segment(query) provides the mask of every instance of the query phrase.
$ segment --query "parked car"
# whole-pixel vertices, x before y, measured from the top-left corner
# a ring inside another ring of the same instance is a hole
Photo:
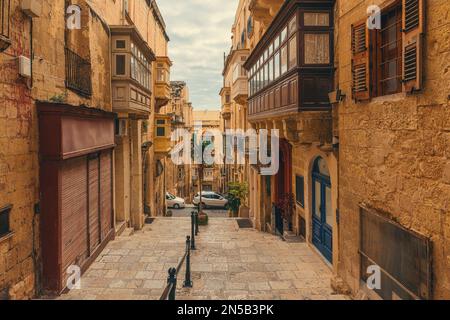
[[[204,208],[226,208],[228,203],[228,201],[226,198],[219,194],[214,192],[204,191],[206,192],[202,192],[202,204]],[[193,199],[193,204],[198,206],[200,202],[200,195],[198,192]]]
[[[185,208],[186,207],[185,200],[174,195],[169,193],[166,193],[166,204],[168,208],[179,209]]]

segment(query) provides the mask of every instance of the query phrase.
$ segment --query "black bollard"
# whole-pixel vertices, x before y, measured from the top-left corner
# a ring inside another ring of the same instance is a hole
[[[195,214],[194,210],[191,214],[191,250],[196,250],[195,243]]]
[[[187,236],[186,245],[186,254],[187,252],[186,259],[186,267],[185,280],[183,284],[183,287],[188,288],[192,288],[193,284],[191,280],[190,260],[190,247],[191,241],[189,236]]]
[[[197,210],[195,213],[195,222],[196,220],[195,227],[195,235],[198,236],[199,232],[199,213]]]
[[[169,276],[167,282],[168,284],[172,284],[172,287],[169,293],[168,301],[169,300],[176,300],[177,279],[177,275],[176,277],[177,270],[174,268],[170,268],[168,272],[169,274]]]

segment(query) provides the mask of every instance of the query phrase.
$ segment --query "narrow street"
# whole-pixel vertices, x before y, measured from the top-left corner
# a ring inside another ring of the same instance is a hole
[[[191,264],[193,285],[193,289],[183,289],[184,269],[179,272],[178,283],[177,300],[209,300],[213,299],[232,300],[268,300],[287,299],[292,300],[315,299],[348,299],[344,296],[334,295],[330,287],[331,272],[318,256],[304,243],[287,243],[275,236],[250,229],[240,229],[235,219],[211,218],[208,226],[201,227],[199,235],[196,239],[197,250],[193,252]],[[108,300],[112,299],[135,300],[155,300],[160,298],[166,283],[168,269],[176,266],[184,253],[186,235],[190,234],[190,218],[158,218],[150,225],[146,225],[143,230],[130,235],[122,236],[110,243],[82,278],[80,290],[73,290],[59,299]]]

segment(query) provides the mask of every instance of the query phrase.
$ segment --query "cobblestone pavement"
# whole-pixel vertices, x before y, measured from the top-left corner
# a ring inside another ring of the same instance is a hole
[[[305,243],[286,243],[277,237],[250,229],[239,229],[234,219],[211,219],[209,225],[200,229],[200,234],[196,239],[197,249],[192,256],[192,276],[194,285],[192,289],[183,289],[184,269],[179,273],[177,299],[182,300],[230,299],[234,300],[253,299],[266,299],[270,300],[283,299],[299,300],[304,299],[348,299],[344,296],[333,295],[330,285],[331,271],[313,251]],[[80,290],[73,290],[60,299],[71,299],[104,300],[115,299],[126,300],[159,299],[166,284],[168,268],[176,266],[185,249],[185,240],[190,231],[189,218],[158,218],[150,225],[130,236],[118,237],[115,241],[111,242],[82,278]]]

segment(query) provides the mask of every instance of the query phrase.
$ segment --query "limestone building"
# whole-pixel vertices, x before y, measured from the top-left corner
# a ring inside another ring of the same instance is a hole
[[[339,115],[339,138],[338,195],[339,210],[338,237],[339,248],[333,264],[336,272],[349,286],[352,292],[389,299],[450,299],[450,206],[450,114],[449,103],[450,75],[447,71],[450,63],[449,26],[450,3],[446,1],[337,1],[335,10],[339,37],[336,41],[337,88],[346,96],[334,106]],[[367,267],[375,264],[381,266],[383,283],[381,290],[367,291],[363,283],[368,279]],[[369,29],[366,24],[368,7],[374,4],[380,6],[380,29]]]
[[[156,109],[170,99],[170,88],[165,96],[164,85],[169,88],[168,77],[155,78],[152,74],[167,74],[170,66],[167,51],[167,37],[165,26],[155,1],[66,1],[60,0],[48,2],[33,1],[1,0],[0,5],[0,81],[2,85],[0,95],[0,298],[13,299],[31,298],[43,293],[59,294],[66,286],[70,268],[85,270],[110,240],[127,227],[138,229],[143,226],[145,207],[155,208],[155,198],[145,198],[145,170],[143,165],[147,160],[153,170],[156,166],[153,155],[156,151],[153,134]],[[154,189],[148,194],[156,194]]]
[[[219,178],[221,173],[220,170],[220,165],[216,164],[204,166],[203,173],[198,165],[192,166],[193,173],[192,174],[192,183],[194,187],[195,194],[200,190],[200,180],[204,181],[201,186],[203,191],[207,191],[220,192],[220,185]],[[209,137],[204,133],[209,132],[220,132],[221,125],[220,116],[220,111],[210,110],[195,110],[193,114],[194,126],[194,132],[202,132],[204,139],[209,139],[210,141],[214,141],[215,137]],[[201,131],[199,126],[201,126]]]

